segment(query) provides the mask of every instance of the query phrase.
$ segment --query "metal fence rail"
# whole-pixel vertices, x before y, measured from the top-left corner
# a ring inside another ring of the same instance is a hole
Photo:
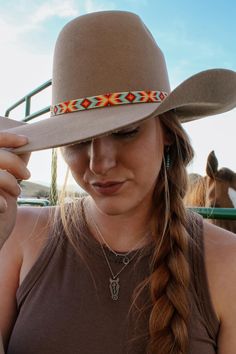
[[[21,121],[26,122],[33,120],[33,119],[42,115],[49,112],[50,110],[50,106],[48,106],[40,110],[34,111],[36,112],[31,113],[31,98],[47,88],[52,85],[52,80],[50,79],[27,94],[11,106],[5,111],[5,116],[8,117],[13,110],[22,104],[25,104],[25,112],[24,117]],[[57,181],[53,180],[54,185],[52,187],[52,180],[51,183],[50,192],[50,196],[49,200],[42,198],[18,198],[17,202],[20,206],[21,205],[44,206],[52,204],[52,202],[51,198],[52,194],[51,191],[56,189],[56,182]],[[51,175],[55,176],[56,174],[57,166],[55,165]],[[52,151],[52,155],[55,155],[53,149]],[[55,198],[56,196],[55,195],[53,200],[55,203]]]
[[[22,205],[39,206],[48,206],[50,205],[50,201],[48,199],[42,198],[21,198],[21,197],[17,199],[17,204],[24,206]]]
[[[50,79],[26,95],[11,106],[6,110],[5,115],[7,117],[9,117],[11,111],[16,108],[20,105],[24,103],[25,103],[25,116],[22,120],[22,121],[27,122],[50,111],[50,106],[48,106],[31,114],[30,115],[31,107],[31,98],[48,87],[52,85],[52,80]]]
[[[236,220],[236,208],[209,208],[201,207],[198,207],[194,208],[188,208],[188,209],[196,212],[203,216],[204,218],[211,219],[233,220]]]

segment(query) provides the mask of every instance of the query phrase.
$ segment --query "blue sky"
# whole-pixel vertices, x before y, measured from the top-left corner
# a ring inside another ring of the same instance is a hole
[[[85,13],[102,10],[125,10],[134,12],[140,15],[153,34],[165,55],[170,78],[171,88],[175,87],[188,77],[202,70],[217,67],[227,68],[236,71],[236,2],[232,0],[225,1],[215,0],[200,0],[196,1],[178,0],[167,1],[151,0],[139,0],[105,1],[87,0],[83,1],[75,0],[7,0],[0,0],[0,76],[1,80],[0,115],[4,115],[6,108],[36,87],[40,85],[51,77],[52,58],[54,45],[57,36],[62,27],[72,18]],[[214,148],[219,159],[220,166],[226,166],[236,170],[235,148],[236,110],[230,111],[232,112],[184,125],[191,138],[196,154],[193,164],[189,167],[189,171],[204,174],[205,164],[208,153]],[[34,153],[31,161],[32,179],[46,181],[48,177],[45,171],[44,175],[37,170],[40,159],[46,161],[46,152],[41,153]],[[50,104],[50,92],[48,91],[38,99],[33,99],[32,108],[37,109]],[[18,110],[13,117],[19,119],[22,115],[22,110]]]

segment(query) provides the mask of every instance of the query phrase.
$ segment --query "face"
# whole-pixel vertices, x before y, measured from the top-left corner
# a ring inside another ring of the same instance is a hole
[[[92,198],[98,208],[104,213],[111,215],[132,213],[133,211],[141,208],[147,210],[151,207],[152,195],[161,166],[162,162],[164,143],[163,131],[160,122],[158,118],[151,118],[143,122],[135,124],[119,131],[106,136],[96,138],[84,143],[67,146],[62,148],[62,154],[71,171],[73,176],[76,181]]]

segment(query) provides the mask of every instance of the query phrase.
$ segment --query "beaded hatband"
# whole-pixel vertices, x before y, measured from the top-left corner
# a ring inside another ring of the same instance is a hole
[[[139,103],[160,103],[166,98],[168,94],[163,91],[131,91],[127,92],[110,93],[96,96],[92,96],[83,98],[75,99],[59,103],[55,105],[51,106],[51,115],[54,116],[66,113],[70,113],[72,112],[91,109],[96,108],[100,108],[110,106]]]

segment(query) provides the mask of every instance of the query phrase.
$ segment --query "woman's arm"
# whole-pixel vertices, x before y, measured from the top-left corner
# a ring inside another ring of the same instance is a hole
[[[218,343],[217,354],[235,354],[236,350],[236,235],[225,230],[205,222],[204,231],[205,244],[206,264],[208,280],[212,301],[217,315],[220,321],[220,328],[218,336]]]
[[[16,316],[16,292],[19,285],[19,278],[23,257],[22,250],[20,246],[20,237],[21,239],[20,231],[18,228],[20,221],[18,221],[12,233],[4,244],[0,252],[0,331],[2,335],[4,346],[6,346],[14,323]]]
[[[1,334],[0,335],[0,354],[4,354],[3,344]]]
[[[16,319],[17,313],[16,293],[18,288],[32,267],[39,255],[43,246],[48,241],[49,221],[49,217],[53,218],[51,208],[47,207],[19,207],[18,209],[16,223],[12,233],[9,237],[0,251],[0,332],[2,335],[4,347],[6,348]]]

